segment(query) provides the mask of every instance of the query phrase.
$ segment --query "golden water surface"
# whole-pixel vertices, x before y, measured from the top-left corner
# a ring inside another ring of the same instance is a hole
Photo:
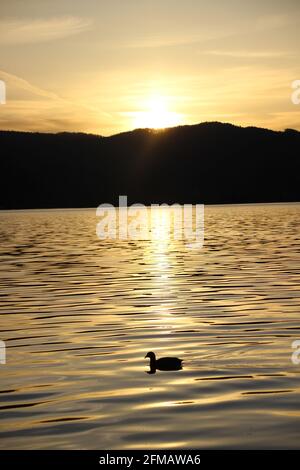
[[[96,235],[96,215],[94,210],[0,211],[0,312],[1,316],[0,337],[6,344],[6,365],[0,364],[0,447],[4,449],[62,449],[209,448],[300,448],[300,365],[292,363],[292,342],[300,338],[300,230],[300,204],[283,205],[215,206],[205,207],[205,243],[203,248],[190,247],[183,241],[163,238],[156,240],[99,240]],[[184,359],[183,370],[148,374],[148,361],[143,358],[148,351],[154,351],[159,356],[175,356]]]

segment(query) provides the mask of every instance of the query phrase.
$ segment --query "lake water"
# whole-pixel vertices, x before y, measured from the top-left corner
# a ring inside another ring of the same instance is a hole
[[[300,366],[291,361],[293,340],[300,340],[300,204],[283,205],[213,206],[205,207],[205,243],[203,248],[188,248],[184,242],[164,239],[154,241],[101,241],[96,236],[96,216],[94,210],[0,211],[0,312],[1,316],[0,337],[6,344],[6,365],[0,365],[1,382],[0,387],[0,447],[4,449],[33,449],[244,448],[300,448]],[[183,370],[148,374],[148,361],[143,358],[148,351],[155,351],[158,356],[175,356],[184,359]]]

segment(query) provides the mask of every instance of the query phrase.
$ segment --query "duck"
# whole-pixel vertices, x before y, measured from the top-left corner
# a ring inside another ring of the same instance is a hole
[[[182,369],[182,359],[181,359],[174,357],[165,357],[158,359],[156,359],[156,357],[155,353],[151,351],[146,354],[145,358],[149,358],[150,360],[150,369],[153,371],[157,369],[163,371],[179,370]]]

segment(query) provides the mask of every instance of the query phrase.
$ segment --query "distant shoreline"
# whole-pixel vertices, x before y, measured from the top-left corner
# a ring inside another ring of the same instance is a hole
[[[24,208],[0,209],[0,213],[3,212],[25,212],[34,211],[38,212],[51,211],[55,212],[56,211],[96,211],[97,207],[61,207],[43,208],[39,208],[34,207],[30,208]],[[284,206],[289,205],[296,205],[300,204],[300,201],[294,201],[292,202],[264,202],[250,203],[218,204],[205,204],[205,206],[214,207],[244,206],[276,206],[280,205]],[[151,206],[147,205],[146,207],[148,208]]]

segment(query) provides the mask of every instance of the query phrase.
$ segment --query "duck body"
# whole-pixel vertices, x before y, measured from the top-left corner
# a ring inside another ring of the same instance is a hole
[[[166,357],[158,359],[156,359],[155,353],[149,351],[145,357],[146,358],[150,358],[150,368],[151,370],[155,370],[157,369],[163,371],[179,370],[182,369],[182,360],[178,358],[174,357]]]
[[[182,367],[182,360],[178,358],[172,357],[164,357],[166,358],[161,358],[157,360],[156,361],[156,368],[160,370],[174,370],[181,369]]]

